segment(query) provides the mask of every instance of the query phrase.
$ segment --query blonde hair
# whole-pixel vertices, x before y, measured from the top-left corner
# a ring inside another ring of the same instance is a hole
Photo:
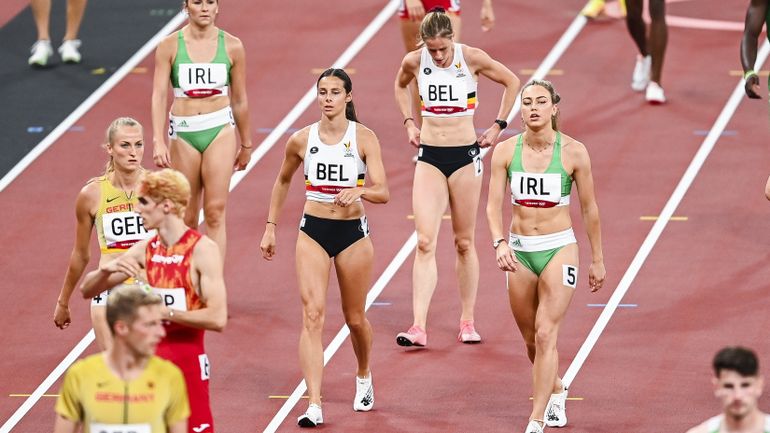
[[[536,85],[545,88],[549,93],[551,100],[554,105],[559,103],[561,99],[560,95],[556,91],[553,85],[550,81],[542,79],[533,79],[524,85],[521,91],[521,95],[523,98],[523,93],[525,89],[533,85]],[[558,124],[560,110],[555,113],[551,118],[551,124],[553,131],[559,131]]]
[[[454,34],[451,21],[449,17],[443,9],[439,8],[435,8],[428,12],[424,17],[420,25],[419,31],[421,40],[422,43],[427,39],[440,37],[447,38],[452,38]]]
[[[105,140],[103,145],[105,148],[114,144],[115,138],[120,127],[135,127],[137,126],[141,129],[143,129],[142,125],[136,120],[130,117],[119,117],[111,122],[105,133]],[[114,163],[111,155],[110,158],[105,167],[105,176],[114,171]]]
[[[120,286],[111,290],[107,300],[106,313],[106,318],[111,332],[114,334],[114,325],[118,320],[122,320],[130,325],[136,318],[138,309],[143,306],[162,305],[162,299],[156,294],[148,292],[138,287],[137,286]]]
[[[180,216],[184,216],[185,210],[189,203],[191,192],[190,184],[183,174],[173,169],[167,168],[161,170],[152,172],[146,172],[142,177],[140,181],[140,190],[142,194],[148,196],[155,202],[160,202],[166,199],[170,200],[174,205],[175,213]]]

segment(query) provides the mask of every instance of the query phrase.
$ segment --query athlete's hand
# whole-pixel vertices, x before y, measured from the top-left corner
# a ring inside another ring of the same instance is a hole
[[[595,292],[599,290],[602,286],[604,282],[606,276],[606,272],[605,267],[603,262],[593,262],[589,268],[589,285],[591,292]]]
[[[760,82],[759,77],[755,74],[748,77],[745,81],[745,92],[748,97],[752,99],[762,99],[760,93],[761,91],[760,86]]]
[[[408,122],[407,123],[407,131],[409,142],[413,147],[419,148],[420,144],[420,136],[421,130],[415,125],[413,120]]]
[[[276,253],[276,245],[275,232],[274,225],[268,223],[264,233],[260,244],[260,248],[262,252],[263,258],[269,261],[273,258]]]
[[[241,171],[245,169],[248,164],[250,160],[252,151],[253,151],[253,147],[247,148],[241,145],[235,159],[234,167],[234,171]],[[248,145],[251,146],[251,144]]]
[[[170,156],[168,148],[164,140],[159,141],[155,141],[153,145],[153,160],[156,166],[162,168],[171,168]]]
[[[425,10],[421,0],[405,0],[405,4],[408,14],[409,20],[417,22],[422,21],[425,14]]]
[[[358,187],[353,188],[348,188],[344,189],[337,194],[334,198],[334,203],[338,206],[342,207],[346,207],[352,204],[359,198],[363,195],[365,189]]]
[[[142,270],[141,264],[134,258],[126,255],[120,257],[110,261],[99,268],[101,270],[110,274],[120,272],[124,274],[128,277],[140,277]]]
[[[486,32],[490,30],[494,27],[495,22],[495,18],[491,2],[483,2],[481,9],[481,25],[482,31]]]
[[[512,272],[516,272],[518,268],[517,267],[518,262],[513,251],[510,248],[508,244],[502,241],[496,250],[496,258],[497,264],[500,269],[504,271]]]
[[[490,128],[485,131],[478,139],[479,146],[482,148],[488,147],[496,144],[498,138],[501,132],[502,132],[500,128],[497,124],[493,124]]]
[[[68,327],[71,323],[71,318],[69,309],[68,305],[65,305],[57,301],[57,303],[54,314],[54,322],[56,326],[60,329],[64,329]]]

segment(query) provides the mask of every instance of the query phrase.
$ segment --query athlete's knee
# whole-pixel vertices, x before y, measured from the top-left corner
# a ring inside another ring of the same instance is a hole
[[[212,201],[204,205],[204,215],[207,227],[219,227],[224,225],[225,217],[225,211],[226,203],[223,199],[222,201],[216,200],[217,201]]]
[[[651,0],[649,4],[649,9],[650,17],[652,21],[665,20],[665,4],[664,0]]]
[[[417,249],[419,253],[424,254],[434,254],[436,245],[436,239],[430,237],[426,235],[418,233],[417,244]]]
[[[464,237],[456,236],[454,241],[455,247],[457,254],[462,256],[467,254],[473,251],[474,247],[474,242],[473,238],[469,237]]]
[[[305,305],[303,308],[303,323],[305,328],[310,331],[320,331],[323,327],[325,315],[324,307],[312,305]]]
[[[362,311],[361,313],[346,314],[345,320],[347,325],[351,332],[356,333],[360,332],[366,329],[367,325],[367,320],[365,315]]]
[[[557,328],[549,324],[539,326],[535,333],[535,345],[537,350],[548,350],[552,349],[556,347],[557,333]]]

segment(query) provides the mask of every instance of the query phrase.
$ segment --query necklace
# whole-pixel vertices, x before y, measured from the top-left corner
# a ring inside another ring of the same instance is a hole
[[[124,186],[117,173],[115,173],[114,176],[115,183],[113,184],[116,186],[123,192],[125,196],[127,201],[130,202],[134,194],[134,190],[130,188],[130,192],[126,191],[127,188]],[[120,180],[120,183],[117,182]]]
[[[542,153],[552,145],[553,143],[546,141],[546,143],[543,147],[537,148],[533,146],[527,141],[525,140],[526,145],[531,149],[537,153]]]

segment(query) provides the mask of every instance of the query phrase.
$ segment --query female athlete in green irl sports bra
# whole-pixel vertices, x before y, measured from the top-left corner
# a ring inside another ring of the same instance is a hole
[[[534,363],[533,407],[525,433],[542,433],[544,426],[561,427],[567,424],[565,408],[568,384],[562,382],[558,375],[558,356],[556,345],[559,327],[577,286],[578,268],[578,249],[572,229],[569,208],[572,184],[576,184],[584,222],[592,252],[592,262],[588,270],[590,289],[595,292],[602,286],[605,276],[601,242],[599,213],[595,198],[589,156],[585,145],[559,132],[557,122],[559,96],[549,81],[535,80],[525,85],[521,93],[523,132],[497,145],[492,158],[487,213],[498,267],[506,273],[510,304],[514,317],[524,339],[530,360]],[[506,184],[510,186],[513,208],[509,236],[505,235],[501,216]]]
[[[160,167],[172,167],[185,174],[191,186],[191,203],[185,216],[185,223],[192,228],[197,228],[201,199],[208,234],[218,245],[224,261],[226,246],[225,212],[232,169],[243,170],[249,162],[252,150],[246,90],[245,50],[240,40],[215,26],[215,20],[220,8],[219,0],[185,0],[184,9],[189,18],[188,24],[162,41],[157,48],[152,97],[153,155],[155,164]],[[172,85],[174,97],[167,122],[166,116],[169,81]],[[235,132],[236,126],[241,140],[241,146],[237,147]]]

